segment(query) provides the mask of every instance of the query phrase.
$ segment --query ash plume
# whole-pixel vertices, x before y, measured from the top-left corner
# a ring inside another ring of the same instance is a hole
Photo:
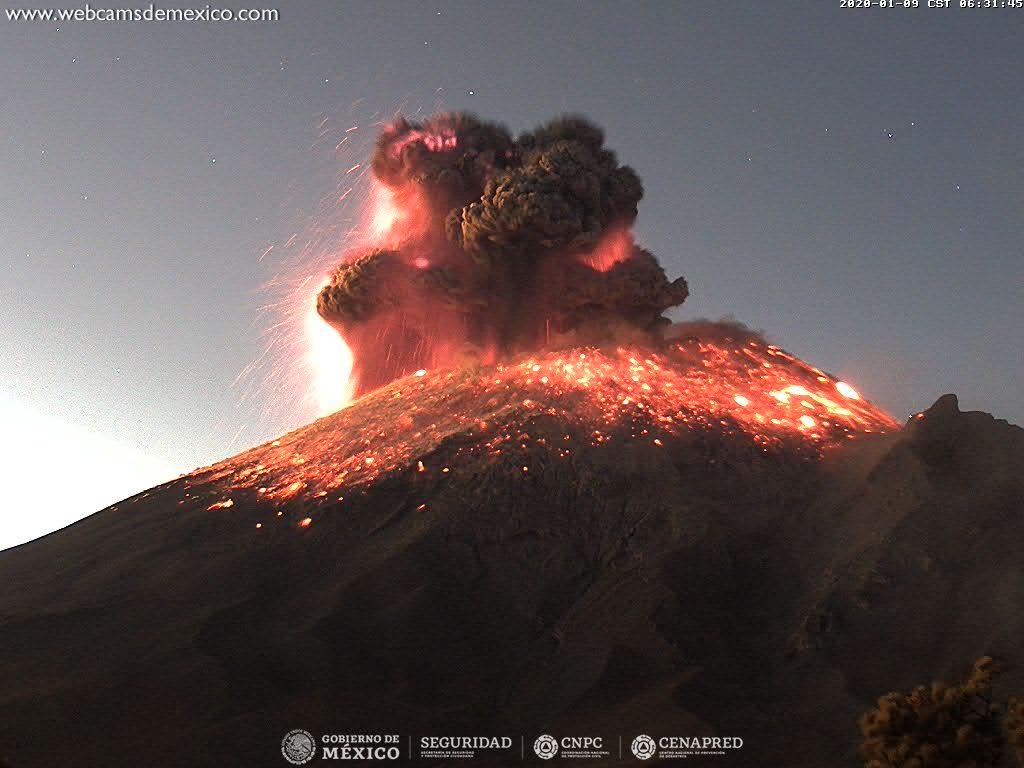
[[[657,337],[668,323],[663,312],[682,303],[689,293],[685,279],[669,280],[654,255],[636,245],[630,232],[644,188],[637,174],[605,147],[602,130],[582,117],[560,118],[516,138],[503,127],[462,113],[439,115],[417,123],[401,119],[386,127],[378,138],[371,166],[382,195],[375,202],[374,218],[382,222],[376,247],[347,255],[318,296],[317,313],[340,332],[354,353],[358,395],[418,369],[449,365],[464,358],[487,361],[516,352],[566,342],[600,343],[611,339]]]
[[[664,333],[665,338],[674,341],[683,341],[693,339],[713,341],[738,340],[745,343],[751,341],[764,345],[768,345],[768,340],[763,331],[752,328],[730,314],[717,320],[702,317],[672,324]]]

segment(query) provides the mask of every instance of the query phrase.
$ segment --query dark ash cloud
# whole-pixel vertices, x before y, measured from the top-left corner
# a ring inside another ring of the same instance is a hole
[[[401,213],[384,246],[351,255],[338,266],[318,298],[318,313],[341,333],[354,351],[359,393],[420,368],[449,364],[465,355],[487,359],[569,339],[596,344],[622,335],[658,335],[667,323],[663,312],[682,303],[689,293],[684,279],[669,280],[654,256],[634,244],[630,231],[644,190],[638,175],[605,147],[602,130],[582,117],[561,118],[514,139],[504,127],[466,114],[443,114],[418,123],[400,119],[386,128],[377,141],[372,167],[376,180],[386,188],[392,205]]]

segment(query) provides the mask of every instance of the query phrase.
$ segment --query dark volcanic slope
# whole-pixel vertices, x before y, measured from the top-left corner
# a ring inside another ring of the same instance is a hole
[[[53,766],[281,766],[281,735],[298,726],[316,732],[718,734],[743,736],[747,747],[715,765],[808,766],[852,764],[856,716],[882,691],[957,673],[976,655],[995,651],[1018,665],[1006,678],[1008,689],[1023,692],[1024,585],[1019,544],[1024,540],[1024,431],[980,413],[961,413],[949,395],[898,433],[819,443],[804,433],[758,435],[744,416],[666,422],[647,400],[642,415],[590,411],[586,393],[492,385],[502,375],[485,369],[488,398],[456,376],[403,380],[278,442],[152,490],[48,537],[0,554],[0,753],[17,768]]]

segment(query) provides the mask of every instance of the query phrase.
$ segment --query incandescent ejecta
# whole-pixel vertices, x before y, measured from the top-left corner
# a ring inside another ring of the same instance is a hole
[[[560,118],[515,139],[502,127],[465,114],[442,114],[419,123],[398,119],[379,135],[371,166],[378,188],[372,199],[374,246],[347,256],[318,295],[317,312],[343,335],[354,356],[357,395],[419,369],[441,367],[465,360],[487,362],[541,346],[653,339],[668,323],[662,313],[682,303],[689,293],[684,279],[669,280],[653,255],[634,244],[630,230],[644,189],[636,173],[605,148],[602,130],[581,117]]]

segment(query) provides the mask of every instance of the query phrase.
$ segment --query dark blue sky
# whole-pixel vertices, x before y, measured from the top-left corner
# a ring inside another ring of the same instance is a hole
[[[646,181],[637,233],[671,273],[687,276],[693,293],[679,317],[734,315],[805,359],[841,375],[900,418],[953,390],[963,404],[1024,424],[1022,377],[1024,310],[1024,145],[1020,137],[1024,99],[1024,9],[840,9],[838,0],[807,2],[281,3],[279,23],[136,23],[0,24],[0,393],[33,412],[46,413],[185,471],[296,423],[297,413],[261,417],[260,394],[243,401],[234,377],[262,349],[257,311],[289,238],[333,187],[336,156],[314,141],[321,119],[366,127],[396,110],[468,109],[520,131],[563,111],[583,112],[605,126],[610,144]]]

